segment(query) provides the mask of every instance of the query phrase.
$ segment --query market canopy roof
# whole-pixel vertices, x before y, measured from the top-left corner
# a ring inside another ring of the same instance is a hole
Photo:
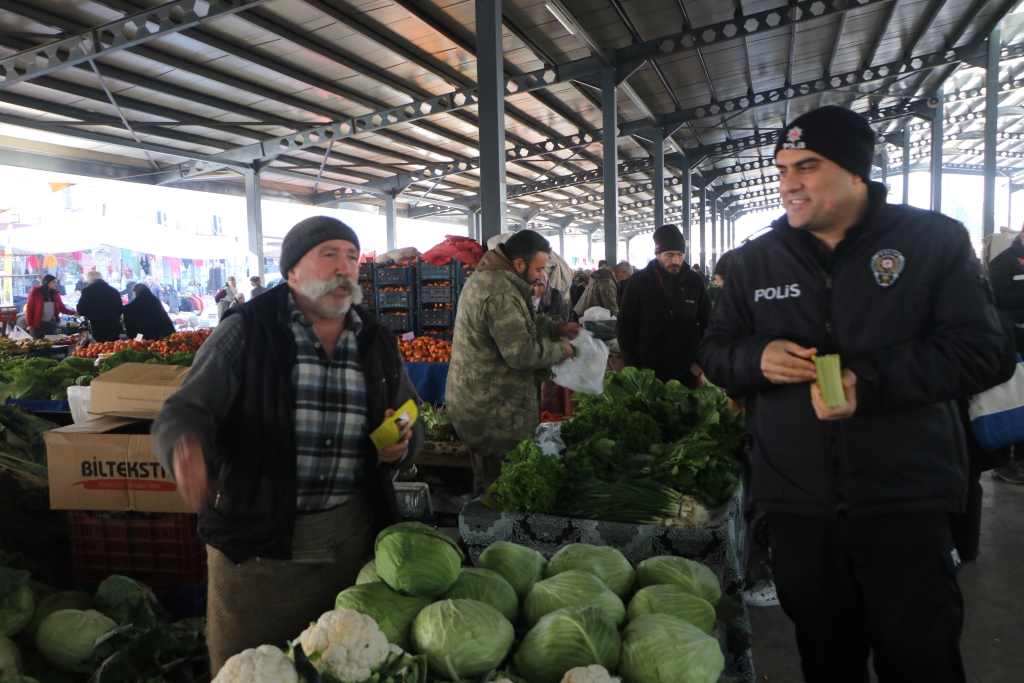
[[[315,204],[380,203],[385,194],[397,195],[410,218],[471,209],[479,199],[475,16],[473,0],[77,0],[3,0],[0,4],[0,129],[3,163],[95,176],[230,192],[244,191],[241,175],[253,164],[263,168],[264,189]],[[623,79],[618,89],[620,222],[626,236],[652,226],[651,159],[656,129],[669,131],[667,216],[681,213],[680,174],[692,166],[732,210],[772,205],[774,132],[788,119],[824,103],[846,105],[868,116],[889,146],[908,125],[914,164],[926,159],[928,132],[918,120],[930,117],[929,98],[946,96],[943,162],[966,171],[978,169],[986,39],[1018,0],[503,0],[503,32],[509,217],[542,226],[600,228],[603,137],[598,72],[609,58]],[[1012,15],[1002,25],[999,167],[1008,174],[1024,169],[1021,160],[1021,15]]]

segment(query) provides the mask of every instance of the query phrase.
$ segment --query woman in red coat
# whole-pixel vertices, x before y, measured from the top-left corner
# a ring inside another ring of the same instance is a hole
[[[54,276],[49,274],[43,277],[43,284],[32,288],[29,294],[25,310],[26,318],[26,330],[36,338],[41,338],[54,331],[55,324],[60,314],[77,315],[76,311],[70,309],[63,305],[60,294],[56,291],[58,282]]]

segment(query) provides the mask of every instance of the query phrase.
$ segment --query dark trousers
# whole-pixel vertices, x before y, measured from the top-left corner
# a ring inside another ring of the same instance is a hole
[[[782,607],[795,624],[805,683],[868,683],[868,654],[872,655],[879,683],[963,683],[965,679],[959,647],[963,618],[962,598],[955,578],[960,564],[950,535],[948,515],[941,513],[909,513],[852,520],[845,518],[827,520],[798,515],[769,513],[775,581]]]

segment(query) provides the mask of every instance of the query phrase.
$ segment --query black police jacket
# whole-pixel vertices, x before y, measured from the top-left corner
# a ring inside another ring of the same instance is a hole
[[[854,517],[909,511],[963,511],[968,461],[956,401],[990,387],[1001,371],[1006,338],[979,263],[963,225],[940,214],[886,203],[886,187],[872,182],[867,217],[831,252],[811,233],[791,228],[784,216],[774,223],[770,232],[733,252],[735,258],[701,346],[700,362],[709,379],[735,396],[748,396],[748,430],[752,435],[752,489],[758,509],[828,518],[843,514]],[[787,339],[822,354],[837,353],[857,377],[857,413],[850,419],[822,422],[812,409],[809,384],[775,385],[765,378],[759,367],[764,347],[773,339]]]
[[[1009,247],[992,259],[989,265],[988,274],[992,289],[995,295],[997,306],[1003,311],[1005,316],[1015,324],[1024,325],[1024,246],[1019,239],[1015,239]]]

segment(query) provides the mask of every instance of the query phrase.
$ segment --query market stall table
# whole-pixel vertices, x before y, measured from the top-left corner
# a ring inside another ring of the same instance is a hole
[[[746,520],[744,515],[743,492],[741,488],[729,502],[712,511],[712,523],[698,530],[584,520],[538,514],[530,515],[493,510],[477,500],[466,504],[459,518],[459,529],[474,565],[485,548],[497,541],[506,541],[532,548],[549,558],[562,547],[574,543],[611,546],[621,551],[634,566],[645,559],[661,555],[674,555],[701,562],[712,570],[719,579],[724,595],[737,595],[742,591],[746,561]],[[751,649],[752,631],[748,613],[745,606],[725,623],[724,643],[727,657],[727,675],[734,677],[741,683],[753,683],[754,673]]]

